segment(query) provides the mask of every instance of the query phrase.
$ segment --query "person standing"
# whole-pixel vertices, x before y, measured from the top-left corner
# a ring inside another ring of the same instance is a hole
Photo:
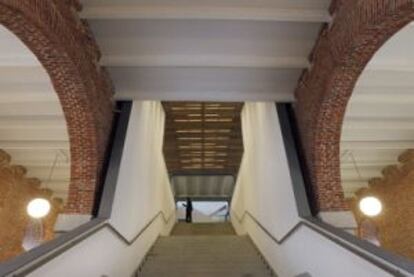
[[[183,205],[186,207],[186,221],[187,223],[191,223],[192,221],[192,210],[193,212],[192,200],[188,197],[187,196],[186,204]]]

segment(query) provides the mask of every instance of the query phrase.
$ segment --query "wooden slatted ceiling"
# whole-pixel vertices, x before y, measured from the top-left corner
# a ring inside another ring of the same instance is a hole
[[[192,102],[191,102],[163,102],[163,106],[166,113],[166,119],[163,151],[168,169],[170,174],[175,175],[198,174],[227,174],[236,175],[239,168],[243,151],[243,145],[241,129],[241,120],[240,115],[243,103]]]

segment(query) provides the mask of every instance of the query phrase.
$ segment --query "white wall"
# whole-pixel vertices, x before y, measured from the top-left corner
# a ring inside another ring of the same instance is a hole
[[[31,277],[126,277],[131,277],[133,273],[137,268],[139,264],[158,236],[161,230],[165,227],[160,217],[142,235],[133,245],[128,246],[120,240],[107,228],[101,230],[79,244],[55,258],[29,275]]]
[[[251,213],[270,231],[279,239],[285,235],[299,220],[294,198],[289,170],[287,162],[275,106],[274,103],[246,103],[242,112],[242,127],[244,147],[244,154],[236,185],[232,203],[232,209],[241,216],[246,208]]]
[[[275,243],[247,216],[242,227],[247,232],[270,265],[280,277],[294,277],[307,271],[312,277],[348,277],[352,276],[359,277],[373,277],[392,276],[359,257],[307,227],[301,227],[291,236],[280,245]]]
[[[240,217],[248,210],[275,238],[279,240],[300,221],[297,211],[284,147],[275,105],[274,103],[246,103],[242,113],[242,123],[245,151],[238,177],[231,207],[233,212]],[[250,217],[246,216],[241,225],[233,215],[232,222],[238,234],[247,233],[251,238],[274,270],[280,277],[292,277],[307,272],[316,277],[328,277],[335,276],[340,277],[359,276],[368,277],[391,276],[312,230],[306,227],[301,227],[292,235],[280,245],[272,241],[258,226]]]
[[[171,221],[166,225],[161,217],[157,218],[141,236],[137,239],[133,245],[128,246],[123,242],[111,231],[107,228],[103,229],[33,272],[30,276],[49,277],[61,276],[94,277],[106,276],[111,277],[130,277],[137,268],[141,260],[160,234],[168,234],[175,222],[175,205],[167,172],[162,153],[162,146],[164,126],[164,114],[160,102],[148,101],[138,101],[133,104],[122,158],[120,171],[115,196],[112,215],[109,221],[114,228],[130,241],[159,211],[163,211],[167,217],[172,215]]]
[[[118,184],[116,191],[112,214],[110,222],[118,231],[128,239],[132,239],[143,226],[160,210],[164,212],[167,216],[175,210],[175,204],[162,151],[165,115],[160,103],[153,101],[134,102],[129,124],[124,153],[122,159]]]

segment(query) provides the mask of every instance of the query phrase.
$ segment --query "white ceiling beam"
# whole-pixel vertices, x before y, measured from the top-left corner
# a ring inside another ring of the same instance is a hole
[[[245,101],[268,101],[291,102],[295,101],[293,92],[285,91],[253,91],[248,92],[234,91],[203,91],[195,92],[177,91],[173,90],[169,91],[162,91],[118,90],[115,95],[115,100],[151,100],[174,101],[220,101],[224,102]]]
[[[27,160],[27,164],[51,164],[58,156],[58,161],[63,163],[67,163],[70,159],[70,155],[68,150],[62,149],[62,151],[59,151],[52,149],[39,150],[35,149],[31,149],[29,150],[11,150],[8,152],[12,158],[12,163],[17,164],[16,160],[17,161],[22,161]]]
[[[409,102],[399,104],[391,105],[387,103],[370,103],[372,102],[360,103],[357,102],[349,104],[346,111],[346,116],[350,116],[358,118],[370,118],[371,120],[378,119],[379,124],[381,119],[385,118],[388,120],[398,121],[401,119],[409,119],[414,120],[413,103]]]
[[[20,132],[24,131],[28,131],[28,135],[31,132],[37,132],[35,133],[42,132],[46,133],[49,132],[61,132],[63,136],[64,135],[67,135],[67,127],[65,123],[59,126],[55,125],[46,125],[36,124],[24,126],[24,123],[23,123],[19,125],[11,125],[7,122],[1,122],[1,119],[0,122],[0,132],[7,132],[11,133],[8,135],[12,136],[14,131],[16,134],[20,134]],[[30,124],[30,122],[27,123]],[[1,138],[1,133],[0,136]]]
[[[65,204],[66,201],[68,196],[68,192],[66,190],[62,190],[56,191],[58,190],[53,190],[53,194],[52,197],[55,198],[61,198]]]
[[[398,157],[401,153],[401,151],[390,150],[372,151],[360,150],[358,151],[353,151],[354,160],[350,157],[349,158],[343,157],[341,159],[341,164],[345,166],[347,165],[355,167],[354,161],[358,166],[372,166],[377,165],[379,166],[384,165],[386,166],[394,164],[398,164]]]
[[[387,86],[367,86],[359,86],[357,85],[354,89],[351,100],[351,102],[355,100],[353,99],[360,96],[360,95],[373,96],[378,95],[386,97],[390,94],[395,94],[401,96],[409,96],[412,94],[413,88],[411,87],[400,87],[396,88],[392,86],[394,84],[390,83],[389,82]]]
[[[110,20],[129,19],[156,19],[160,20],[167,19],[174,19],[181,20],[188,19],[211,20],[239,20],[262,21],[306,22],[329,22],[331,19],[327,10],[317,9],[283,8],[268,8],[227,6],[203,6],[189,5],[185,6],[171,5],[156,5],[112,4],[110,5],[86,5],[81,15],[83,18],[90,19]]]
[[[193,67],[165,68],[160,67],[142,68],[110,67],[109,69],[113,78],[117,84],[116,99],[153,100],[176,101],[182,100],[193,101],[292,101],[295,87],[301,71],[294,69],[284,70],[276,69],[230,68],[207,68]]]
[[[361,76],[360,76],[356,85],[356,88],[362,87],[363,88],[375,88],[380,87],[387,88],[394,88],[394,91],[398,91],[400,89],[409,88],[413,88],[414,84],[411,71],[382,70],[365,70]]]
[[[17,65],[13,66],[0,66],[0,82],[3,87],[3,84],[10,84],[10,83],[19,85],[22,83],[45,84],[51,84],[50,78],[45,69],[41,65],[29,66],[22,66]]]
[[[12,67],[10,68],[17,67],[32,67],[41,66],[40,63],[33,54],[29,53],[31,54],[25,55],[9,55],[5,56],[1,55],[0,58],[0,67]],[[2,43],[8,43],[3,41],[2,41]]]
[[[347,181],[343,181],[342,184],[343,189],[344,187],[344,192],[354,192],[361,188],[366,187],[368,187],[368,182],[356,180],[353,181],[351,180]]]
[[[357,165],[363,167],[368,167],[377,168],[381,169],[389,165],[393,164],[397,164],[398,163],[394,160],[386,160],[380,161],[382,160],[378,160],[376,161],[356,161]],[[355,169],[355,165],[351,160],[347,160],[347,161],[342,160],[341,163],[340,167],[346,169],[351,169],[349,168]]]
[[[30,104],[22,102],[15,102],[9,103],[0,101],[0,116],[38,116],[36,115],[43,116],[61,116],[63,113],[62,108],[58,102],[54,99],[52,100],[31,102]]]
[[[44,182],[49,179],[50,174],[52,169],[52,164],[49,168],[43,167],[45,168],[29,168],[27,175],[29,177],[35,177],[40,179]],[[52,179],[50,180],[66,181],[70,181],[70,169],[68,168],[63,167],[59,168],[60,167],[55,167],[50,178]]]
[[[4,141],[0,140],[0,149],[5,149],[7,153],[8,150],[46,150],[44,149],[53,150],[69,150],[71,144],[67,141],[54,141],[50,140],[40,141],[18,141],[14,140],[8,141]]]
[[[18,115],[14,116],[0,116],[0,129],[38,129],[36,128],[43,129],[57,129],[66,130],[66,121],[63,115],[48,116],[22,115]]]
[[[57,95],[51,83],[49,82],[32,82],[28,80],[23,82],[9,82],[11,83],[4,82],[0,82],[0,97],[3,97],[3,95],[7,95],[7,99],[6,97],[2,98],[6,101],[10,98],[11,100],[16,99],[21,99],[20,95],[25,94],[29,96],[36,97],[36,98],[49,96],[49,99],[57,99]],[[29,97],[28,100],[31,98]]]
[[[60,102],[57,96],[54,91],[34,92],[33,91],[29,92],[3,91],[0,85],[0,105],[3,104],[24,103],[28,105],[32,103],[47,102],[54,105],[60,106]]]
[[[50,181],[51,184],[53,180],[53,183],[58,184],[62,184],[63,186],[65,185],[69,185],[70,179],[70,178],[54,178],[50,179]],[[48,184],[48,180],[46,177],[45,179],[39,178],[43,185]]]
[[[362,177],[362,180],[366,181],[373,177],[380,177],[382,176],[380,168],[368,167],[358,166],[358,173],[355,168],[341,168],[341,179],[344,180],[360,180]]]
[[[18,141],[22,142],[27,141],[61,141],[65,142],[68,141],[68,136],[66,130],[56,129],[39,129],[41,128],[35,129],[28,128],[16,129],[8,129],[4,128],[0,130],[0,141]]]
[[[42,184],[41,186],[42,188],[46,188],[53,189],[51,190],[58,192],[56,193],[64,194],[68,193],[68,189],[70,182],[70,180],[69,179],[63,180],[56,179],[52,179],[48,182],[47,180],[41,180]]]
[[[372,130],[378,129],[383,130],[389,130],[387,131],[394,130],[396,131],[401,130],[414,130],[414,122],[413,118],[383,118],[379,113],[378,117],[369,118],[359,117],[353,117],[351,114],[347,117],[346,117],[342,127],[344,131]],[[414,118],[414,112],[413,115]]]
[[[367,91],[363,89],[359,89],[357,88],[352,96],[351,100],[350,105],[357,104],[366,103],[370,104],[381,103],[385,103],[388,105],[394,105],[411,103],[414,104],[414,97],[413,93],[414,88],[410,88],[402,90],[399,89],[397,90],[390,88],[379,88],[375,89],[375,93],[371,93],[371,91]]]
[[[16,159],[12,156],[12,161],[11,163],[15,165],[23,165],[28,168],[29,168],[29,170],[32,168],[50,168],[54,161],[54,158],[52,159],[39,160],[27,159]],[[58,168],[66,168],[70,170],[71,165],[69,160],[68,162],[61,160],[59,160],[59,164],[58,162],[56,166]]]
[[[367,142],[378,141],[403,141],[408,139],[406,138],[414,138],[414,130],[412,129],[409,130],[405,129],[394,130],[380,129],[360,129],[352,130],[348,129],[342,131],[342,140],[349,141],[363,141]]]
[[[390,165],[397,165],[398,161],[396,156],[383,156],[385,157],[378,158],[374,157],[368,158],[363,158],[357,157],[355,158],[355,163],[352,160],[341,160],[340,165],[341,163],[341,168],[350,168],[355,169],[355,164],[359,167],[383,168]]]
[[[414,148],[414,140],[410,141],[355,141],[346,141],[342,140],[340,146],[342,151],[343,150],[372,150],[395,149],[399,149],[403,150],[405,149]]]
[[[373,61],[368,64],[364,70],[365,71],[374,71],[373,73],[375,74],[375,71],[384,71],[399,72],[414,72],[414,63],[411,61],[394,61],[390,60],[374,59]]]
[[[351,190],[352,191],[362,187],[361,185],[366,184],[368,184],[370,178],[363,178],[365,177],[360,178],[357,175],[353,176],[343,176],[341,173],[341,180],[343,184],[348,184],[348,186],[350,182],[354,184],[356,186],[352,188],[347,188],[347,190]],[[356,185],[360,184],[359,187]]]
[[[104,55],[100,63],[105,66],[118,67],[214,67],[218,68],[222,67],[255,68],[271,68],[294,69],[309,68],[309,63],[306,57],[273,57],[251,56],[247,55],[243,56],[225,55],[142,55],[138,56],[124,55]]]

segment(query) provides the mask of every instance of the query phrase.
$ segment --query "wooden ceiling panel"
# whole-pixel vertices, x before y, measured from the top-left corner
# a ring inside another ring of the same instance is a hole
[[[219,103],[217,102],[163,102],[163,106],[166,113],[166,122],[163,151],[169,172],[173,175],[182,174],[227,174],[236,175],[240,164],[243,152],[243,143],[241,129],[241,121],[240,114],[244,103],[234,102]]]

